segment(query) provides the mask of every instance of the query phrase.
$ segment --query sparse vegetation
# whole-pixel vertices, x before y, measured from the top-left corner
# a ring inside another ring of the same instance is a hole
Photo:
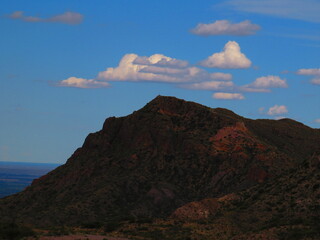
[[[13,222],[8,223],[2,222],[0,222],[0,239],[3,240],[19,240],[25,238],[23,237],[35,236],[35,232],[30,228],[26,226],[20,225]]]

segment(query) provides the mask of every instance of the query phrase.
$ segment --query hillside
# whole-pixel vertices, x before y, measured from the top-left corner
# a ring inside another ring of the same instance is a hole
[[[3,220],[20,222],[38,226],[47,226],[62,225],[77,226],[94,222],[124,221],[134,219],[142,219],[167,218],[178,208],[188,203],[205,199],[220,198],[228,194],[236,194],[248,190],[268,183],[275,192],[278,187],[272,185],[274,181],[301,167],[305,161],[312,158],[320,149],[320,131],[289,119],[277,120],[254,120],[243,118],[228,110],[219,108],[212,109],[193,102],[189,102],[172,97],[158,96],[144,107],[128,116],[119,118],[112,117],[107,119],[99,132],[89,134],[81,148],[77,149],[65,164],[35,181],[24,191],[0,200],[0,213]],[[255,205],[250,203],[251,208],[246,209],[250,212],[260,211],[260,207],[252,209]],[[245,206],[248,200],[241,200]],[[271,207],[271,216],[275,212]]]

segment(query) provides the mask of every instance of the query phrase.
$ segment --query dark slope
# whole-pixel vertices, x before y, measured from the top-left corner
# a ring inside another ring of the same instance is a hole
[[[251,120],[241,117],[226,109],[213,109],[194,103],[170,97],[159,96],[149,103],[143,108],[126,117],[118,118],[107,118],[101,131],[88,135],[82,147],[76,150],[67,163],[37,180],[23,192],[0,200],[0,213],[3,219],[13,219],[22,222],[40,225],[75,225],[87,222],[102,222],[117,218],[161,217],[170,215],[176,208],[189,202],[209,197],[215,197],[242,190],[280,175],[285,171],[299,165],[301,159],[308,159],[319,147],[320,137],[319,130],[309,128],[291,120]]]

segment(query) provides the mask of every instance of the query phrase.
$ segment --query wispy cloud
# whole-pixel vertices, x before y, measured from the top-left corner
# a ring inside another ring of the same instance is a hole
[[[212,97],[216,99],[233,100],[242,100],[246,98],[241,94],[239,93],[231,93],[217,92],[212,95]]]
[[[111,85],[107,82],[98,81],[93,79],[88,79],[73,77],[68,77],[70,78],[60,81],[57,85],[57,86],[66,87],[85,88],[103,88],[108,87]]]
[[[193,29],[192,28],[191,33],[198,35],[204,36],[219,35],[230,35],[243,36],[252,35],[256,33],[256,31],[260,30],[261,28],[258,24],[253,24],[248,20],[238,23],[233,23],[227,20],[218,20],[216,21],[208,24],[200,23]]]
[[[199,63],[202,66],[210,68],[220,68],[231,69],[248,68],[251,66],[251,62],[241,51],[240,47],[238,43],[234,41],[229,41],[224,47],[223,51],[218,53],[215,53]]]
[[[295,19],[312,22],[320,22],[320,1],[316,0],[258,0],[260,1],[254,0],[227,0],[225,5],[239,11],[275,16],[284,18]]]
[[[27,22],[50,22],[52,23],[57,22],[55,23],[69,24],[73,25],[80,24],[83,20],[83,15],[79,13],[75,12],[71,12],[69,11],[62,14],[53,16],[48,18],[43,18],[32,16],[25,16],[23,13],[23,11],[16,11],[9,15],[8,16],[9,18],[14,19],[21,20]]]
[[[270,88],[286,88],[289,86],[288,85],[285,79],[282,79],[278,76],[270,75],[268,76],[263,76],[256,79],[253,83],[243,86],[242,89],[243,91],[252,92],[266,92],[270,91]]]
[[[310,83],[314,84],[315,85],[320,85],[320,68],[310,68],[308,69],[299,69],[296,73],[296,74],[301,75],[312,76],[312,80],[311,78]]]
[[[204,82],[196,83],[180,85],[181,87],[189,89],[198,90],[211,90],[215,91],[218,90],[229,89],[229,90],[234,87],[234,83],[230,81],[206,81]]]

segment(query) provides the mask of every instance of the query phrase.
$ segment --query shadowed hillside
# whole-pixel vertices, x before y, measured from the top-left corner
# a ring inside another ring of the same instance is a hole
[[[21,222],[39,226],[62,225],[79,225],[90,222],[124,221],[130,219],[150,219],[170,216],[178,208],[188,203],[209,198],[221,198],[227,194],[236,193],[272,181],[300,167],[306,159],[310,159],[319,150],[320,131],[289,119],[277,120],[250,120],[237,115],[229,110],[218,108],[214,109],[175,98],[158,96],[144,107],[128,116],[119,118],[112,117],[107,119],[99,132],[89,134],[81,148],[77,149],[64,165],[36,180],[25,191],[0,200],[0,213],[4,220]]]

